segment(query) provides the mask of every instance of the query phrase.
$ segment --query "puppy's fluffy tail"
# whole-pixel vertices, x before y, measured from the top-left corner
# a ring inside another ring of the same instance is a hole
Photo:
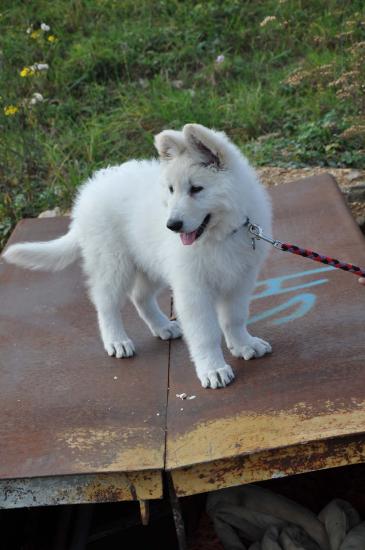
[[[45,242],[33,242],[19,243],[9,246],[3,254],[4,259],[9,262],[23,267],[35,270],[57,271],[63,269],[67,266],[75,261],[79,256],[79,248],[75,232],[72,228],[67,234],[57,239]]]

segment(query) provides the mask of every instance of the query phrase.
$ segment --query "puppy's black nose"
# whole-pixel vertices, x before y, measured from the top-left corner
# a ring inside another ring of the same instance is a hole
[[[167,228],[173,231],[178,232],[180,231],[183,225],[183,223],[181,220],[169,219],[167,222]]]

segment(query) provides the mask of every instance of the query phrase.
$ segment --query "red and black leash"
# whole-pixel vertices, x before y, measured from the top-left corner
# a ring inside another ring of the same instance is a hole
[[[262,228],[256,224],[251,223],[248,219],[246,223],[249,232],[252,236],[252,245],[254,249],[255,239],[262,240],[268,242],[278,249],[283,251],[287,251],[313,260],[354,274],[360,277],[365,277],[365,269],[364,269],[352,264],[343,262],[333,258],[320,254],[309,249],[305,249],[289,243],[284,243],[280,241],[272,239],[272,238],[264,234]]]

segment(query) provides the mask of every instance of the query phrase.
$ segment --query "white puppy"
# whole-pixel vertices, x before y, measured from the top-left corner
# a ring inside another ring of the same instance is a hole
[[[268,195],[245,158],[223,133],[213,131],[197,124],[186,124],[181,132],[169,130],[161,132],[154,140],[161,160],[133,161],[98,171],[81,189],[74,205],[69,232],[63,237],[44,243],[20,243],[9,247],[4,254],[6,260],[31,269],[60,270],[82,256],[91,299],[96,307],[101,335],[107,353],[118,358],[133,356],[135,347],[122,325],[121,309],[128,296],[154,336],[166,339],[181,337],[180,324],[199,378],[203,387],[217,388],[228,385],[235,377],[231,367],[225,363],[221,346],[222,331],[229,349],[234,356],[249,359],[262,356],[271,351],[270,345],[261,339],[250,335],[246,327],[250,298],[268,246],[259,240],[254,251],[245,223],[248,219],[261,225],[265,233],[271,231],[271,210]],[[172,290],[178,321],[171,321],[161,312],[156,301],[157,292],[167,284]]]

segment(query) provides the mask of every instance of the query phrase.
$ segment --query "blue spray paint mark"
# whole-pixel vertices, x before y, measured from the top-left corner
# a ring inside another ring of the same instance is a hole
[[[256,284],[256,288],[265,287],[262,291],[257,293],[252,297],[252,301],[258,299],[306,289],[327,283],[329,279],[318,279],[301,284],[292,286],[282,286],[284,282],[302,277],[332,271],[334,268],[330,266],[320,268],[260,281]],[[286,323],[302,317],[310,311],[316,302],[317,297],[314,293],[304,292],[290,298],[281,304],[272,308],[270,308],[256,315],[251,316],[248,321],[248,325],[276,315],[282,312],[290,309],[297,305],[298,307],[292,313],[274,320],[271,323],[277,325]]]

